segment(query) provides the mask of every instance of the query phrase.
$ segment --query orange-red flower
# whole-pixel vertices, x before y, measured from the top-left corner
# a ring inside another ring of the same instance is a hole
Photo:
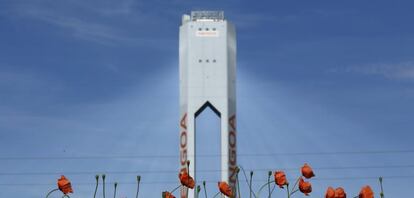
[[[185,171],[181,171],[179,174],[179,178],[182,185],[189,188],[193,189],[195,185],[194,179]]]
[[[346,194],[343,188],[341,187],[339,187],[335,189],[335,198],[346,198]]]
[[[299,190],[307,196],[308,196],[309,192],[310,194],[312,190],[311,183],[309,182],[305,182],[302,177],[301,177],[299,181]]]
[[[229,197],[232,197],[233,195],[231,187],[225,182],[218,182],[218,185],[220,192]]]
[[[327,192],[326,190],[325,198],[335,198],[335,191],[332,187],[328,187]]]
[[[73,192],[70,181],[63,175],[62,175],[60,179],[59,178],[57,184],[60,191],[65,194],[65,195],[69,193],[73,193]]]
[[[311,167],[306,163],[305,163],[301,169],[302,174],[305,178],[310,179],[310,178],[315,176],[313,171]]]
[[[364,186],[361,190],[359,194],[359,198],[374,198],[374,194],[370,186],[366,185],[368,186]]]
[[[162,191],[162,198],[175,198],[175,196],[169,192],[168,191],[164,191],[163,193]]]
[[[275,183],[281,188],[283,188],[283,186],[288,184],[285,173],[282,171],[275,171],[274,175]]]

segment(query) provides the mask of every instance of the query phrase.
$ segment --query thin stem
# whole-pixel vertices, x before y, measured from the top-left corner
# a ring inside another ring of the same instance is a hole
[[[140,184],[141,176],[138,175],[137,178],[137,189],[136,198],[138,198]]]
[[[246,173],[245,172],[244,168],[240,166],[240,167],[243,172],[245,179],[246,183],[247,183],[248,186],[249,184]],[[253,192],[251,188],[250,189],[250,190],[253,194],[255,198],[257,198],[257,197],[254,192]]]
[[[273,192],[276,186],[276,184],[274,184],[272,189],[270,193],[270,198],[271,196],[271,195]]]
[[[265,187],[271,183],[275,181],[270,181],[266,183],[260,187],[257,195],[259,198],[260,196],[261,191],[265,188],[263,187]]]
[[[237,188],[238,194],[238,198],[241,198],[240,188],[238,174],[240,172],[237,172],[236,175]]]
[[[272,173],[273,172],[269,171],[268,176],[268,181],[267,179],[268,183],[267,182],[268,186],[268,190],[269,194],[268,192],[268,198],[270,198],[271,191],[270,188],[270,178]]]
[[[117,182],[115,182],[114,185],[114,198],[116,198]]]
[[[105,174],[102,175],[103,183],[103,198],[105,198],[105,176],[106,178]]]
[[[221,194],[221,192],[219,192],[215,194],[213,198],[217,197],[217,195]]]
[[[94,194],[94,198],[96,197],[97,189],[98,189],[99,179],[99,175],[97,175],[95,176],[96,180],[96,185]]]
[[[252,189],[252,186],[251,188],[252,184],[253,171],[251,171],[250,174],[250,179],[249,188]],[[250,190],[250,196],[249,197],[251,198],[252,196],[252,190]]]
[[[70,198],[70,196],[66,194],[65,193],[62,197],[62,198],[66,198],[64,197]]]
[[[290,195],[292,195],[298,191],[299,191],[299,189],[295,189],[297,190],[292,191]]]
[[[190,162],[191,161],[187,160],[187,172],[190,177],[190,172],[189,165],[190,167]],[[188,194],[189,189],[190,188],[186,187],[186,194],[187,198],[188,196],[189,192]],[[187,177],[187,182],[188,184],[189,177]]]
[[[286,186],[288,198],[290,198],[289,188],[289,184],[287,182]]]
[[[60,189],[57,188],[55,189],[54,189],[48,192],[48,195],[47,193],[46,198],[48,198],[50,195],[51,194],[56,191]]]
[[[199,193],[201,189],[200,185],[197,185],[196,192],[196,198],[200,197],[199,196]]]
[[[175,188],[171,191],[170,190],[171,194],[183,185],[179,185],[179,186]]]
[[[203,184],[204,190],[205,198],[207,198],[206,184],[205,180],[204,182],[203,180]]]
[[[379,177],[380,186],[381,190],[380,195],[381,198],[384,198],[384,195],[382,182],[383,178],[381,177]]]
[[[295,183],[292,189],[291,190],[291,191],[295,191],[294,190],[299,181],[301,177],[298,177],[298,178]],[[293,192],[292,193],[293,195]]]

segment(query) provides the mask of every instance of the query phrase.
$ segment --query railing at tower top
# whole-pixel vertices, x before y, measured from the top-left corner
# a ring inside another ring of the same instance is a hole
[[[224,19],[224,11],[192,11],[191,14],[191,20],[194,21],[206,20],[217,21],[223,21]]]

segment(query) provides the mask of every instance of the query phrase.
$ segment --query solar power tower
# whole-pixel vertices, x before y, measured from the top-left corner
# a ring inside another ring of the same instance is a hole
[[[196,142],[195,119],[205,108],[209,107],[220,117],[221,129],[221,141],[216,143],[221,145],[221,153],[217,153],[221,158],[221,181],[225,181],[235,188],[236,181],[235,177],[237,164],[236,145],[236,91],[235,87],[236,75],[236,36],[235,27],[229,22],[225,20],[223,11],[192,11],[190,15],[183,15],[179,36],[180,109],[180,170],[187,170],[187,165],[186,161],[190,160],[189,173],[195,180],[197,176],[196,163]],[[182,186],[181,191],[181,198],[187,197],[192,198],[195,196],[195,189],[188,189]]]

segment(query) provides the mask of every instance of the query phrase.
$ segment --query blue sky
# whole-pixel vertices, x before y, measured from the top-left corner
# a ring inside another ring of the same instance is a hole
[[[261,2],[245,1],[142,1],[130,0],[76,1],[4,0],[0,5],[0,197],[22,197],[41,196],[54,187],[56,179],[63,173],[71,179],[74,187],[74,198],[92,196],[94,188],[94,174],[107,173],[108,182],[120,182],[118,197],[133,197],[135,193],[135,175],[142,175],[141,197],[159,197],[162,191],[172,189],[177,185],[178,153],[178,29],[182,15],[193,10],[224,10],[226,18],[236,25],[238,39],[237,119],[239,163],[247,170],[255,170],[255,188],[266,180],[267,170],[285,169],[290,181],[299,175],[298,168],[306,162],[313,166],[317,176],[312,182],[314,191],[309,197],[322,197],[328,186],[343,186],[350,197],[356,195],[362,185],[371,185],[378,196],[379,188],[375,177],[384,176],[385,196],[402,197],[410,193],[411,181],[414,177],[414,35],[412,3],[408,1],[270,1]],[[199,179],[208,181],[209,195],[215,193],[219,165],[217,140],[219,132],[217,119],[211,111],[205,111],[197,120],[200,142]],[[281,197],[285,193],[277,189],[276,196]],[[108,188],[108,197],[112,192],[112,186]],[[242,182],[245,194],[247,188]]]

